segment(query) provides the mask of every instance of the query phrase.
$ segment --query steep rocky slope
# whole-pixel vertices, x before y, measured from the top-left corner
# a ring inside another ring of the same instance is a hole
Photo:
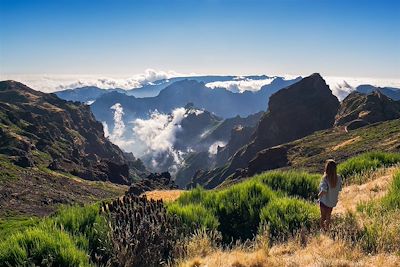
[[[0,153],[10,158],[14,164],[23,167],[32,167],[45,166],[52,170],[68,173],[89,180],[108,181],[127,185],[130,181],[130,171],[138,173],[145,171],[139,161],[132,156],[128,159],[121,150],[104,137],[102,124],[96,121],[88,106],[82,104],[61,100],[56,95],[42,93],[31,89],[20,83],[12,81],[0,82]]]
[[[206,172],[200,172],[193,178],[208,187],[215,187],[240,168],[245,168],[250,161],[256,156],[256,153],[264,149],[284,143],[304,137],[316,131],[329,128],[333,126],[335,117],[339,107],[339,102],[323,79],[319,74],[313,74],[290,86],[277,92],[270,97],[269,101],[268,110],[261,119],[249,143],[236,152],[231,161],[225,166]]]
[[[227,184],[261,172],[273,169],[290,169],[295,168],[300,169],[304,169],[308,171],[322,173],[325,161],[330,158],[335,159],[338,163],[350,157],[372,150],[381,151],[400,152],[400,119],[387,121],[376,123],[351,131],[347,131],[342,127],[336,127],[326,130],[319,131],[300,139],[274,147],[265,149],[257,153],[255,157],[248,163],[247,167],[237,171],[235,174],[225,180],[223,184]]]
[[[400,101],[395,101],[386,96],[379,91],[374,91],[368,94],[365,94],[357,92],[353,92],[344,99],[337,114],[335,122],[335,126],[346,126],[346,129],[351,130],[373,123],[400,118]]]

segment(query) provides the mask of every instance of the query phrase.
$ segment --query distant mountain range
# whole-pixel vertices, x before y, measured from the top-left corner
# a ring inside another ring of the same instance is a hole
[[[356,91],[361,92],[359,93],[369,94],[375,91],[379,91],[381,93],[394,100],[400,100],[400,90],[399,88],[389,87],[377,87],[370,85],[364,84],[366,85],[358,85],[360,86],[356,87]]]
[[[192,80],[184,80],[176,82],[168,86],[159,93],[156,97],[138,98],[117,92],[113,92],[100,96],[91,106],[93,112],[98,120],[110,123],[113,121],[113,115],[110,111],[110,108],[117,103],[121,104],[124,109],[124,120],[128,122],[138,118],[148,118],[153,110],[163,113],[170,113],[173,109],[184,106],[189,103],[193,103],[198,108],[207,110],[222,118],[228,118],[238,116],[247,116],[267,109],[268,97],[275,92],[300,80],[300,77],[289,81],[282,78],[276,78],[271,84],[265,85],[257,92],[252,92],[248,91],[241,93],[235,93],[223,88],[217,88],[213,89],[206,87],[204,83]]]
[[[152,97],[157,96],[160,92],[162,90],[173,83],[187,79],[205,83],[220,82],[229,81],[252,80],[263,80],[271,78],[265,75],[256,75],[239,77],[230,75],[231,76],[206,75],[208,76],[195,76],[179,77],[175,77],[168,79],[163,79],[148,83],[138,88],[134,88],[126,90],[121,88],[103,89],[93,86],[78,87],[78,88],[62,90],[63,91],[54,92],[61,98],[67,100],[77,101],[84,102],[93,101],[102,95],[110,92],[115,91],[139,98],[148,97]]]

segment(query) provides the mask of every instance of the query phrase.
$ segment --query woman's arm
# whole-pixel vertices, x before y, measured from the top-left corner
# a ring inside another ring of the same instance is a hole
[[[323,196],[327,194],[327,192],[325,191],[320,191],[318,195],[318,199],[319,199]]]

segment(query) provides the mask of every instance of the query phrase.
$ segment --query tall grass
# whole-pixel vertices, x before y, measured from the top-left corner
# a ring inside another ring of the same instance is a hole
[[[389,191],[381,201],[381,204],[385,209],[390,210],[400,210],[400,171],[399,171],[395,174],[394,175],[393,180],[389,189]]]
[[[363,203],[358,206],[358,211],[362,212],[365,215],[363,220],[363,226],[359,232],[359,242],[361,247],[368,252],[377,252],[381,251],[388,252],[395,252],[400,253],[400,175],[400,170],[394,174],[392,182],[386,195],[380,199],[372,200],[366,203]]]
[[[67,233],[58,229],[52,228],[44,228],[34,227],[21,232],[14,233],[11,237],[0,244],[0,266],[90,266],[89,257],[84,250],[78,248],[74,242],[72,237]]]
[[[270,187],[274,190],[281,191],[290,196],[295,196],[300,197],[306,199],[315,199],[318,194],[318,189],[319,183],[321,179],[321,175],[317,174],[310,174],[306,172],[286,171],[287,172],[279,171],[269,171],[256,176],[255,178],[259,180]]]
[[[374,171],[382,167],[388,167],[400,163],[400,153],[376,152],[368,152],[355,157],[350,158],[343,162],[338,165],[338,173],[345,179],[371,171]]]
[[[316,196],[318,184],[320,176],[301,172],[291,172],[274,171],[259,175],[225,189],[219,190],[211,190],[207,191],[199,187],[184,193],[178,198],[176,202],[169,204],[168,211],[179,216],[189,225],[200,225],[204,228],[209,229],[216,229],[221,232],[224,242],[228,243],[235,240],[241,240],[252,239],[256,235],[259,228],[262,217],[260,217],[262,210],[269,206],[271,202],[282,199],[283,203],[290,202],[290,208],[286,211],[291,211],[299,212],[304,210],[308,210],[303,217],[299,216],[291,218],[293,222],[289,227],[291,231],[307,222],[315,219],[314,213],[313,204],[292,198],[292,196],[301,197],[310,199]],[[263,217],[264,223],[269,223],[269,217]]]
[[[309,228],[319,219],[319,214],[317,206],[309,203],[303,200],[284,197],[286,198],[276,198],[268,205],[261,210],[261,222],[269,224],[269,230],[274,237],[286,237],[294,235],[294,231],[304,228]]]
[[[74,206],[61,208],[55,215],[48,217],[37,223],[33,223],[25,228],[15,232],[0,242],[0,266],[25,266],[34,264],[40,266],[91,266],[91,257],[94,258],[96,253],[100,253],[100,250],[105,247],[107,236],[107,232],[105,222],[99,214],[99,209],[97,205],[91,205],[83,207]]]

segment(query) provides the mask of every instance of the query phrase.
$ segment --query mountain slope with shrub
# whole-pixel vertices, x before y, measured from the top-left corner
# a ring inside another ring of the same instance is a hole
[[[10,81],[0,82],[0,216],[39,215],[45,215],[54,211],[59,205],[64,204],[78,203],[82,204],[119,195],[127,188],[122,184],[129,184],[132,178],[146,171],[140,161],[129,154],[124,153],[104,137],[102,124],[96,121],[88,106],[63,100],[52,94],[47,94],[35,91],[18,82]]]
[[[52,94],[46,94],[31,89],[20,83],[12,81],[0,82],[0,138],[1,146],[0,153],[9,156],[16,165],[23,167],[33,167],[39,165],[46,165],[49,169],[69,173],[87,180],[109,181],[122,184],[128,184],[130,180],[130,166],[136,166],[140,169],[140,162],[133,158],[127,158],[120,149],[104,137],[102,124],[96,121],[90,110],[89,106],[63,100]]]
[[[172,266],[220,266],[221,259],[236,266],[278,266],[287,265],[297,259],[297,263],[314,264],[322,262],[337,263],[334,259],[340,259],[340,264],[371,263],[397,264],[400,260],[398,256],[400,243],[398,226],[400,175],[397,165],[400,161],[400,154],[379,153],[375,152],[348,159],[339,165],[339,170],[351,173],[345,180],[346,184],[356,182],[351,176],[361,175],[357,182],[363,183],[371,178],[368,172],[371,166],[365,159],[375,162],[377,168],[392,166],[393,174],[384,196],[363,204],[353,213],[340,213],[333,216],[332,229],[325,234],[318,231],[318,208],[313,201],[317,194],[321,174],[312,174],[295,170],[266,172],[224,189],[206,190],[199,187],[181,194],[177,200],[167,203],[128,195],[96,205],[64,207],[54,214],[41,220],[35,219],[0,221],[0,263],[13,266],[25,263],[39,264],[44,262],[56,265],[73,266],[117,265],[162,266],[167,262]],[[321,246],[335,250],[330,252],[320,251]],[[317,248],[319,252],[310,258],[311,250]],[[235,251],[240,252],[241,258],[233,258]],[[343,258],[338,251],[347,253]],[[378,173],[383,169],[374,169]]]
[[[229,178],[223,183],[228,184],[233,181],[244,178],[267,170],[280,168],[281,169],[299,168],[314,172],[319,172],[323,171],[324,161],[329,158],[332,158],[339,162],[347,159],[348,157],[373,150],[391,152],[400,152],[400,119],[372,124],[349,132],[342,128],[335,128],[318,132],[298,140],[260,151],[256,155],[249,163],[247,167]]]

